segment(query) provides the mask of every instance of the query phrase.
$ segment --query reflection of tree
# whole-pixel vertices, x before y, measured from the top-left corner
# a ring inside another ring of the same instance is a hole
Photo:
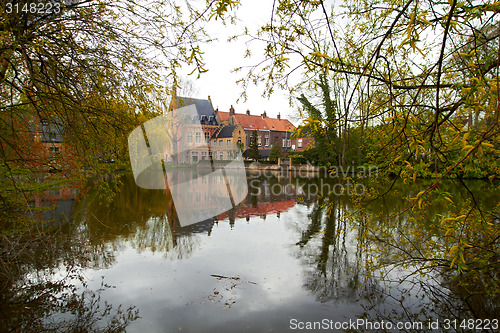
[[[324,302],[333,300],[356,301],[361,298],[370,297],[374,298],[374,295],[380,295],[380,289],[373,278],[367,278],[367,274],[363,269],[363,254],[362,243],[354,244],[354,247],[349,247],[348,243],[356,243],[355,236],[349,229],[347,221],[341,217],[346,207],[341,207],[340,202],[330,198],[319,196],[312,206],[307,225],[295,226],[298,230],[302,229],[300,240],[297,244],[296,255],[301,258],[305,267],[305,288],[314,293],[319,301]]]
[[[498,225],[493,213],[497,207],[490,207],[495,194],[484,189],[485,183],[470,182],[465,189],[461,184],[448,184],[436,192],[432,203],[418,210],[408,211],[393,218],[387,219],[395,212],[403,211],[408,203],[408,199],[417,195],[419,187],[415,184],[396,189],[382,198],[368,203],[354,198],[327,196],[317,196],[309,209],[308,218],[295,220],[290,227],[297,232],[297,241],[293,251],[304,265],[304,287],[316,296],[319,301],[361,301],[365,311],[361,318],[373,321],[409,322],[417,320],[425,321],[430,318],[454,318],[458,320],[474,318],[498,318],[500,299],[498,292],[499,270],[475,270],[473,265],[460,272],[449,269],[452,259],[442,250],[448,248],[450,237],[445,236],[447,230],[441,222],[445,217],[463,214],[469,205],[467,200],[451,204],[442,197],[443,193],[466,198],[473,192],[477,210],[469,216],[481,221],[481,213],[490,217],[489,224]],[[491,239],[484,239],[483,244],[490,244],[492,252],[498,250]],[[470,248],[464,254],[465,261],[476,249]],[[488,259],[494,265],[492,254]],[[477,237],[470,233],[469,238]]]
[[[71,278],[82,279],[78,272],[73,272],[63,279],[58,281],[51,279],[44,281],[50,277],[45,275],[39,281],[29,283],[21,288],[12,290],[10,294],[4,294],[3,303],[7,300],[9,307],[3,306],[2,313],[4,317],[0,326],[1,331],[28,332],[116,332],[123,331],[130,323],[138,318],[138,311],[133,307],[126,308],[114,307],[109,303],[101,301],[101,289],[97,292],[75,287],[72,283]],[[110,287],[103,284],[102,287]]]
[[[177,257],[182,257],[190,254],[196,245],[190,233],[179,237],[180,226],[175,213],[172,197],[170,191],[142,189],[136,185],[132,175],[121,176],[121,186],[110,204],[102,204],[98,197],[90,193],[89,197],[81,203],[74,215],[75,219],[82,223],[83,229],[88,236],[97,246],[118,248],[124,241],[128,241],[140,251],[148,249],[152,251],[166,252],[175,250]]]
[[[132,321],[137,319],[138,313],[134,308],[122,309],[100,301],[100,292],[87,290],[81,270],[88,267],[99,268],[107,267],[114,262],[114,253],[107,250],[106,247],[92,246],[83,235],[69,225],[56,228],[41,238],[18,239],[12,236],[2,242],[7,245],[1,253],[0,278],[1,286],[0,301],[0,331],[29,332],[53,331],[62,332],[66,331],[83,332],[93,331],[114,332],[122,330]],[[103,283],[101,290],[109,287]],[[77,287],[78,282],[84,286]],[[60,233],[64,229],[64,233]]]
[[[419,190],[418,184],[414,184],[396,188],[385,196],[383,204],[378,200],[360,203],[355,206],[358,212],[352,219],[354,223],[361,218],[367,221],[362,238],[369,243],[370,269],[383,277],[384,282],[397,287],[398,293],[388,290],[383,291],[385,299],[392,300],[393,306],[399,308],[398,313],[377,311],[374,315],[380,318],[406,320],[411,320],[419,316],[462,319],[481,318],[498,318],[500,299],[498,240],[500,235],[495,214],[499,208],[491,206],[498,196],[494,191],[484,190],[490,186],[482,182],[466,182],[459,181],[444,183],[442,187],[431,194],[431,200],[411,210],[405,210],[408,204],[407,198],[416,198]],[[455,202],[445,199],[450,197],[463,199]],[[424,297],[420,300],[416,301],[416,297]]]

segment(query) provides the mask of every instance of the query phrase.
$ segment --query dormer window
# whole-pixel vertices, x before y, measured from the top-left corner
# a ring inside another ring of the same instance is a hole
[[[203,122],[204,120],[207,116],[205,115],[201,115],[200,118],[200,122]]]

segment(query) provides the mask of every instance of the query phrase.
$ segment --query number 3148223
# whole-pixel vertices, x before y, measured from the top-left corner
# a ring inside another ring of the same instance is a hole
[[[30,3],[26,3],[22,4],[18,3],[12,4],[14,3],[7,3],[5,9],[6,13],[21,13],[42,14],[46,14],[59,13],[61,10],[61,4],[57,2],[54,3],[50,2],[45,3],[41,2],[34,2]]]

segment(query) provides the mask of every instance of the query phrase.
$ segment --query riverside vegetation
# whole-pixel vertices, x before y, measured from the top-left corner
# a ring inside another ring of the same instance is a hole
[[[274,0],[269,22],[257,30],[247,29],[234,38],[247,40],[246,62],[254,60],[257,65],[238,67],[244,99],[249,84],[260,84],[270,97],[277,88],[288,90],[292,99],[297,101],[302,124],[294,135],[314,137],[315,145],[296,157],[331,169],[352,166],[377,166],[377,178],[366,179],[366,194],[350,198],[353,208],[340,217],[358,228],[357,239],[366,246],[365,269],[389,278],[391,269],[410,270],[396,280],[400,285],[416,276],[444,279],[460,300],[442,305],[452,307],[458,304],[474,318],[498,318],[500,251],[499,208],[497,201],[500,150],[500,55],[499,3],[492,1],[474,2],[451,0],[447,2],[410,0],[348,1],[332,6],[325,1],[301,0]],[[203,61],[203,44],[210,41],[202,25],[236,22],[240,3],[232,0],[208,1],[198,8],[178,6],[175,1],[161,0],[147,7],[133,1],[76,1],[63,5],[61,12],[37,13],[21,10],[8,14],[6,4],[0,4],[0,101],[0,221],[1,233],[0,276],[3,302],[37,303],[53,308],[56,294],[72,288],[70,284],[45,281],[22,294],[17,293],[31,268],[50,270],[62,264],[72,268],[67,276],[79,277],[77,268],[86,262],[88,239],[65,238],[65,227],[38,222],[50,207],[50,199],[41,205],[33,204],[48,192],[62,186],[77,188],[81,199],[89,192],[89,181],[102,201],[111,205],[122,178],[105,175],[129,169],[126,135],[134,128],[168,108],[168,87],[178,84],[178,69],[185,65],[201,76],[207,69]],[[59,155],[35,138],[45,124],[56,124],[64,140],[64,150]],[[466,178],[482,179],[491,195],[492,205],[483,206]],[[110,329],[119,329],[137,316],[131,308],[110,321]],[[399,198],[397,209],[381,212],[374,205],[385,198]],[[324,197],[322,203],[331,217],[337,206],[335,198]],[[65,299],[82,305],[81,309],[94,310],[85,299]],[[444,182],[453,181],[461,190],[450,191]],[[427,283],[429,294],[440,292]],[[40,256],[51,258],[39,265]]]

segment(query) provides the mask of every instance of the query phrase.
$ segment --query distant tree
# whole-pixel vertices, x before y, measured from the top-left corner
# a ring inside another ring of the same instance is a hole
[[[257,143],[257,132],[258,131],[254,130],[250,138],[250,143],[248,147],[249,152],[249,156],[252,160],[257,161],[259,161],[261,158]]]
[[[280,144],[279,143],[277,139],[273,144],[271,149],[269,159],[273,162],[277,162],[283,155],[282,149]]]

